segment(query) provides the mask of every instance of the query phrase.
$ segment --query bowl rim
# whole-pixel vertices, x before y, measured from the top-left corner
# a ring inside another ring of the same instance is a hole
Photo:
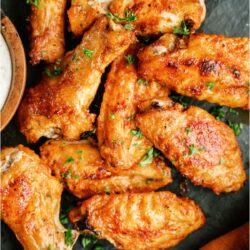
[[[6,127],[15,114],[21,101],[25,88],[26,83],[27,71],[26,60],[24,48],[20,37],[15,27],[8,17],[1,12],[1,33],[8,47],[11,59],[12,71],[10,87],[8,95],[1,111],[0,130],[1,131]]]

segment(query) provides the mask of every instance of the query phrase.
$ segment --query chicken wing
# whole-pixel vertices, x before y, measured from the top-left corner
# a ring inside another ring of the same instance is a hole
[[[74,35],[79,36],[101,15],[105,14],[117,22],[123,23],[125,29],[135,29],[138,36],[139,35],[156,35],[164,33],[172,33],[174,27],[178,27],[181,26],[182,21],[185,21],[191,32],[199,28],[205,17],[206,9],[204,2],[204,0],[131,0],[107,0],[103,1],[93,0],[76,0],[72,2],[71,7],[68,13],[70,28]]]
[[[168,89],[162,87],[158,84],[154,82],[149,83],[143,80],[138,78],[135,65],[135,55],[138,48],[138,44],[129,48],[125,53],[113,62],[105,84],[105,91],[98,120],[97,133],[99,146],[101,155],[109,165],[122,169],[127,169],[139,162],[142,158],[152,146],[152,143],[145,138],[136,127],[134,122],[134,118],[136,111],[138,102],[143,100],[161,96],[166,97],[169,93]]]
[[[31,5],[30,26],[31,30],[30,29],[31,36],[30,38],[31,42],[30,47],[30,51],[29,55],[31,64],[38,64],[42,60],[48,63],[52,63],[63,56],[65,51],[64,25],[66,5],[66,0],[41,0],[36,4],[38,5],[32,4]]]
[[[185,110],[181,105],[175,104],[169,100],[156,100],[152,103],[151,108],[136,116],[136,124],[142,132],[175,166],[181,173],[192,181],[196,185],[200,185],[211,189],[217,194],[239,190],[243,185],[246,179],[246,175],[244,170],[239,147],[233,131],[224,123],[216,119],[206,111],[200,108],[192,106]]]
[[[175,26],[176,27],[181,26],[182,21],[186,21],[189,29],[193,31],[199,28],[205,17],[206,12],[206,8],[203,0],[113,0],[110,5],[110,9],[112,13],[116,14],[120,17],[126,16],[126,13],[133,13],[137,19],[133,23],[134,26],[138,35],[155,35],[165,33],[172,33]]]
[[[39,157],[32,150],[20,145],[16,147],[6,148],[2,150],[1,159],[1,186],[0,190],[1,196],[1,218],[12,229],[16,236],[23,246],[25,250],[46,250],[51,249],[66,250],[71,250],[78,234],[74,231],[70,231],[67,241],[65,237],[66,229],[60,224],[59,217],[60,201],[63,188],[61,184],[50,174],[50,169],[40,161]]]
[[[111,167],[107,166],[101,158],[99,151],[96,147],[86,140],[77,142],[55,141],[52,140],[45,143],[40,149],[42,159],[44,160],[51,169],[56,178],[62,182],[71,193],[80,198],[85,198],[95,194],[108,193],[139,192],[148,191],[152,191],[164,186],[172,182],[170,169],[165,164],[164,160],[160,157],[154,157],[151,163],[143,167],[136,165],[128,170],[117,170]]]
[[[93,123],[95,119],[95,115],[89,113],[88,109],[97,91],[101,78],[106,66],[112,62],[116,57],[123,53],[134,39],[134,33],[120,28],[120,26],[114,24],[105,17],[97,20],[91,29],[85,34],[81,43],[70,53],[71,59],[69,62],[69,56],[65,56],[68,63],[60,76],[55,77],[45,78],[35,87],[29,89],[19,108],[18,116],[19,126],[22,133],[24,133],[29,142],[36,142],[40,137],[45,136],[49,138],[56,138],[61,137],[68,140],[75,140],[79,139],[82,132],[93,129]]]
[[[72,222],[75,223],[82,220],[86,221],[87,228],[92,228],[98,237],[108,239],[117,249],[124,250],[129,250],[133,249],[142,250],[161,250],[175,246],[177,244],[191,233],[203,226],[205,222],[205,218],[199,206],[193,201],[188,198],[179,198],[173,193],[165,191],[166,192],[156,192],[137,194],[103,195],[97,195],[83,202],[81,206],[72,210],[69,216]]]
[[[76,36],[81,36],[85,30],[86,30],[93,24],[96,19],[107,12],[107,8],[111,0],[106,0],[102,1],[98,0],[71,0],[71,6],[67,13],[68,14],[69,24],[69,30]]]
[[[140,60],[139,71],[142,77],[148,80],[156,80],[181,94],[201,100],[205,100],[210,102],[235,108],[240,107],[245,109],[249,109],[249,76],[250,72],[249,57],[249,39],[245,37],[243,38],[235,38],[225,37],[221,35],[208,35],[200,33],[191,36],[190,39],[178,37],[174,35],[165,35],[157,41],[139,52],[138,56]]]

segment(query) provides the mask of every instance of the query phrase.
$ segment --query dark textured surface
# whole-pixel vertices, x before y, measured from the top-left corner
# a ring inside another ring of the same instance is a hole
[[[236,193],[228,194],[224,194],[217,196],[207,189],[199,187],[195,187],[187,181],[188,191],[185,195],[195,200],[199,203],[205,214],[207,219],[206,224],[202,229],[192,234],[184,240],[172,250],[196,250],[204,244],[214,238],[246,222],[249,218],[248,210],[249,208],[249,193],[248,191],[249,183],[247,182],[243,189]],[[222,34],[230,36],[249,36],[249,5],[248,0],[206,0],[207,12],[206,19],[201,29],[204,33],[213,33]],[[15,25],[24,43],[26,52],[28,51],[28,34],[26,31],[28,10],[28,6],[25,4],[26,0],[2,0],[2,8]],[[248,172],[249,160],[248,154],[249,148],[249,132],[248,121],[249,119],[248,112],[239,110],[239,115],[229,114],[229,119],[238,122],[244,123],[244,129],[238,138],[241,148],[244,160],[245,167]],[[20,134],[16,126],[14,117],[12,121],[2,133],[2,146],[16,145],[20,143],[27,145],[24,136]],[[3,222],[2,225],[2,250],[18,250],[22,248],[13,234]],[[28,74],[27,85],[31,85],[37,82],[41,74],[41,66],[33,68],[28,64]],[[173,176],[175,180],[173,184],[166,189],[173,191],[179,195],[183,195],[180,189],[180,185],[181,176],[173,168]],[[203,102],[191,101],[195,104],[205,109],[210,110],[213,105]],[[37,149],[37,145],[29,145],[32,149]],[[79,243],[74,249],[82,249]],[[114,249],[110,245],[105,249]],[[67,47],[73,47],[69,42]],[[101,91],[97,92],[101,95]]]

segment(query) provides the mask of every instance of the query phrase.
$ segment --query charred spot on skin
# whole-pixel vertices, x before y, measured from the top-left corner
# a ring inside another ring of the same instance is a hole
[[[188,59],[186,60],[185,60],[181,63],[184,65],[189,67],[195,64],[195,59]]]
[[[233,67],[232,72],[235,78],[239,78],[240,77],[240,73],[238,69],[234,68]]]
[[[188,18],[184,20],[188,29],[191,30],[193,29],[195,23],[192,19]]]
[[[167,67],[178,69],[178,63],[175,61],[171,61],[171,60],[167,62]]]
[[[205,60],[207,59],[203,60],[199,63],[199,67],[201,75],[203,76],[207,75],[212,72],[216,72],[218,69],[218,64],[213,60]]]
[[[151,107],[154,108],[161,108],[162,107],[160,103],[158,101],[154,101],[151,103]]]

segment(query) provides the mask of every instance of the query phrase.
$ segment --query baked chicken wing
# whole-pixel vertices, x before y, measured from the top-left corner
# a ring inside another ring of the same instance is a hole
[[[136,45],[131,47],[121,56],[113,62],[105,84],[105,91],[98,119],[97,134],[100,151],[101,155],[109,165],[122,169],[127,169],[139,162],[142,158],[152,146],[151,142],[147,140],[135,126],[134,118],[136,113],[137,105],[140,101],[157,97],[166,97],[169,93],[168,89],[161,87],[161,85],[154,82],[148,82],[138,78],[134,61],[138,46]]]
[[[29,53],[31,64],[38,64],[42,60],[48,63],[52,63],[63,56],[65,51],[64,25],[66,5],[66,0],[39,0],[37,5],[31,3],[30,28],[31,26],[30,34],[31,32],[30,42],[31,40],[30,49],[30,53]],[[35,2],[34,0],[29,2]]]
[[[206,111],[200,108],[192,106],[185,110],[181,105],[175,104],[170,100],[163,101],[161,100],[155,100],[149,108],[142,113],[136,116],[136,124],[142,132],[173,164],[181,173],[192,181],[196,185],[200,185],[211,189],[217,194],[239,190],[243,186],[246,176],[243,166],[240,149],[233,131],[224,123],[216,119]]]
[[[44,161],[52,170],[52,172],[58,180],[60,180],[71,193],[80,198],[85,198],[95,194],[108,193],[140,192],[147,191],[152,191],[164,186],[172,182],[170,169],[165,164],[164,160],[158,156],[153,158],[152,162],[142,167],[137,165],[127,170],[117,170],[111,167],[107,166],[101,158],[100,154],[97,148],[88,141],[71,142],[51,140],[47,142],[40,148],[41,156]]]
[[[60,75],[56,77],[46,77],[36,86],[28,90],[19,108],[18,116],[19,126],[22,133],[24,133],[29,142],[36,142],[40,137],[45,136],[49,138],[56,138],[61,137],[68,140],[76,140],[80,138],[80,134],[85,131],[92,130],[95,118],[95,114],[90,114],[88,110],[91,103],[94,98],[99,85],[101,78],[106,66],[112,62],[116,57],[123,53],[134,39],[134,35],[132,31],[127,31],[112,23],[105,17],[97,20],[90,30],[85,34],[81,43],[70,54],[70,60],[68,55],[66,55],[67,64]]]
[[[170,192],[150,192],[152,193],[132,194],[108,195],[97,195],[83,202],[81,206],[71,211],[69,216],[73,223],[83,220],[86,222],[87,228],[92,228],[98,237],[108,239],[117,249],[124,250],[138,249],[139,250],[163,250],[174,246],[191,233],[203,226],[205,222],[205,218],[199,206],[193,201],[188,198],[179,198],[174,194]]]
[[[1,159],[1,186],[0,190],[1,196],[1,218],[13,231],[25,250],[46,250],[50,249],[67,250],[71,250],[77,235],[76,231],[71,231],[71,235],[70,240],[66,240],[65,235],[66,229],[60,224],[59,217],[60,203],[63,187],[50,173],[50,169],[40,161],[39,157],[32,150],[20,145],[16,147],[6,148],[2,150]]]
[[[188,26],[189,30],[195,30],[199,28],[205,17],[206,12],[206,8],[203,0],[113,0],[110,6],[111,12],[121,17],[126,18],[126,13],[133,13],[137,19],[131,24],[133,24],[138,35],[155,35],[165,33],[172,33],[174,28],[181,26],[182,21],[185,21]]]
[[[95,20],[103,14],[107,13],[107,8],[111,0],[106,0],[102,1],[98,0],[71,0],[71,6],[67,13],[68,14],[69,24],[69,30],[76,36],[81,36],[85,30],[86,30],[93,24]]]
[[[250,72],[249,53],[249,39],[245,37],[243,38],[232,38],[219,35],[208,35],[200,33],[184,39],[173,35],[166,34],[157,41],[139,52],[138,56],[140,60],[139,71],[142,77],[148,80],[156,80],[181,94],[210,102],[235,108],[239,107],[245,109],[249,109],[249,76]]]

